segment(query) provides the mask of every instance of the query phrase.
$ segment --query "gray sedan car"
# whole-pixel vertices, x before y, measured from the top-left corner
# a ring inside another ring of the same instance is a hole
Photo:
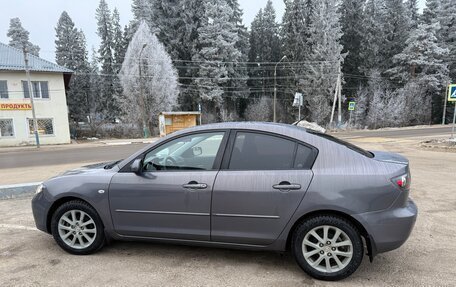
[[[52,235],[60,247],[73,254],[89,254],[97,251],[111,240],[141,240],[255,250],[291,251],[300,267],[311,276],[325,280],[337,280],[347,277],[360,266],[365,252],[372,260],[376,254],[399,248],[407,239],[417,218],[417,208],[409,196],[411,178],[408,160],[398,154],[367,151],[328,135],[288,125],[264,123],[223,123],[197,127],[177,132],[156,142],[121,161],[90,166],[70,171],[46,181],[38,188],[31,204],[37,228]]]

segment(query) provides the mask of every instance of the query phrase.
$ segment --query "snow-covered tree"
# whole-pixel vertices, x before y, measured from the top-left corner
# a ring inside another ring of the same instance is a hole
[[[419,17],[418,8],[418,0],[407,0],[406,3],[406,11],[409,21],[409,25],[412,29],[416,29],[418,24]]]
[[[370,74],[372,69],[378,69],[383,60],[381,53],[381,49],[384,41],[383,23],[384,11],[384,3],[380,0],[368,0],[364,11],[365,15],[362,22],[358,25],[362,27],[363,33],[363,38],[362,38],[360,55],[362,60],[360,64],[360,71],[365,75]]]
[[[448,53],[448,50],[439,46],[436,34],[440,27],[439,23],[429,24],[419,24],[417,29],[413,31],[405,43],[406,45],[405,50],[393,57],[394,68],[390,69],[387,73],[391,75],[391,80],[404,84],[413,79],[418,78],[423,80],[426,79],[427,84],[432,86],[436,90],[441,90],[447,81],[448,75],[448,70],[447,66],[443,61]]]
[[[125,120],[141,124],[145,131],[149,131],[158,124],[158,116],[160,112],[172,110],[177,105],[178,89],[177,73],[172,64],[172,61],[164,46],[150,30],[146,22],[142,21],[139,25],[128,47],[124,61],[119,76],[124,92],[124,97],[119,99],[121,108],[125,115]]]
[[[360,68],[362,64],[361,51],[362,53],[362,42],[364,34],[364,27],[359,24],[364,22],[364,2],[357,0],[344,0],[342,3],[340,8],[341,12],[341,25],[343,34],[341,38],[341,43],[343,47],[343,53],[347,54],[345,58],[342,70],[344,74],[350,74],[345,80],[344,90],[349,91],[355,89],[359,86],[360,82],[359,78],[354,77],[351,75],[360,75],[361,71]]]
[[[383,62],[382,67],[387,69],[393,66],[392,58],[403,50],[405,46],[405,41],[408,39],[410,24],[406,9],[403,0],[384,0],[385,4],[383,19],[384,22],[382,30],[384,37],[380,50],[380,55],[381,53]]]
[[[112,17],[108,5],[105,0],[100,0],[99,6],[96,10],[97,28],[97,33],[101,41],[98,51],[101,67],[101,75],[103,78],[100,97],[99,98],[99,112],[102,117],[107,120],[114,120],[118,111],[118,104],[114,95],[116,94],[115,81],[116,76],[114,66],[113,45],[114,47]]]
[[[331,106],[337,79],[343,61],[342,48],[340,41],[342,35],[340,23],[340,15],[336,0],[322,0],[314,3],[313,11],[311,17],[310,35],[309,40],[311,47],[310,61],[307,67],[307,72],[305,76],[300,82],[301,87],[308,92],[309,96],[305,97],[310,113],[311,119],[321,125],[327,124],[331,111]]]
[[[112,32],[113,38],[113,57],[114,61],[113,63],[114,67],[114,71],[117,73],[120,69],[123,62],[123,59],[125,55],[127,47],[125,45],[124,36],[122,28],[120,24],[120,16],[118,11],[116,7],[113,11],[112,18],[113,34]]]
[[[23,50],[25,46],[27,52],[35,56],[39,56],[40,47],[31,43],[29,40],[29,32],[24,29],[19,18],[11,18],[10,21],[10,25],[8,30],[7,35],[10,38],[9,45],[18,49]]]
[[[234,46],[238,39],[238,31],[236,25],[230,21],[233,11],[224,0],[208,0],[204,2],[205,13],[202,19],[201,27],[198,28],[197,51],[192,60],[199,64],[198,74],[195,82],[199,92],[199,97],[203,105],[204,110],[209,113],[218,114],[223,107],[225,92],[225,88],[230,85],[230,75],[234,75],[235,63],[241,56],[241,52]]]
[[[273,94],[272,89],[274,85],[274,63],[279,61],[281,57],[281,49],[279,35],[279,26],[276,20],[276,16],[275,11],[272,5],[272,1],[269,0],[265,8],[260,10],[255,17],[251,25],[249,62],[253,63],[249,65],[249,75],[251,79],[248,86],[252,89],[251,95],[255,97],[266,96],[270,98]],[[265,62],[267,64],[257,64],[257,63]]]
[[[456,26],[456,0],[442,0],[442,3],[440,15],[440,21],[441,29],[439,32],[438,37],[443,48],[447,48],[449,53],[445,61],[449,66],[449,74],[452,82],[456,82],[456,61],[454,60],[456,57],[456,32],[455,34]]]
[[[395,67],[386,72],[390,75],[392,79],[404,85],[413,82],[414,85],[420,87],[421,100],[414,95],[409,95],[420,102],[427,103],[429,99],[434,106],[438,107],[434,114],[440,115],[441,110],[440,105],[443,100],[443,93],[449,80],[448,73],[449,75],[448,66],[443,60],[447,58],[448,50],[439,46],[437,35],[437,31],[441,28],[439,23],[428,24],[424,23],[418,25],[418,28],[412,32],[409,38],[406,42],[406,47],[403,52],[395,56],[393,60]],[[428,115],[430,113],[423,111]],[[423,119],[428,119],[428,117],[422,118]]]
[[[74,23],[67,12],[63,11],[55,28],[56,34],[56,63],[60,65],[68,68],[74,71],[74,74],[71,78],[68,91],[66,92],[70,118],[77,122],[82,121],[86,121],[89,114],[89,106],[87,102],[87,97],[96,97],[90,91],[90,72],[88,60],[88,55],[84,33],[76,28]]]

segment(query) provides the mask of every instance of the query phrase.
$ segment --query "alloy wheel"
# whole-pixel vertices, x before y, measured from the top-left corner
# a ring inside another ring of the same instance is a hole
[[[324,273],[333,273],[341,270],[348,266],[353,256],[353,243],[345,232],[335,226],[325,225],[319,226],[312,229],[306,234],[302,243],[302,252],[307,263],[313,268]]]
[[[75,249],[83,249],[88,247],[93,244],[96,238],[97,234],[97,230],[95,222],[90,215],[83,211],[79,210],[69,210],[63,214],[60,218],[58,222],[58,232],[60,237],[65,244]]]

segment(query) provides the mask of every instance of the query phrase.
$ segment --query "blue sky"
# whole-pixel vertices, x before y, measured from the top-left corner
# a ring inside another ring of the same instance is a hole
[[[2,7],[0,21],[0,42],[8,43],[9,41],[6,35],[9,25],[9,19],[15,17],[19,17],[23,25],[30,33],[30,38],[31,42],[40,46],[41,48],[40,56],[49,60],[54,61],[55,35],[55,26],[62,11],[67,11],[75,23],[77,27],[83,30],[87,39],[89,52],[92,46],[97,47],[100,42],[96,34],[96,28],[95,11],[99,1],[93,0],[0,0],[0,7]],[[244,12],[244,23],[249,26],[258,10],[266,5],[267,0],[238,0]],[[131,0],[107,0],[108,4],[111,9],[117,7],[120,13],[122,25],[126,25],[131,18]],[[274,7],[276,8],[278,21],[280,21],[284,11],[284,4],[283,0],[273,0]],[[419,0],[421,6],[424,6],[424,0]]]

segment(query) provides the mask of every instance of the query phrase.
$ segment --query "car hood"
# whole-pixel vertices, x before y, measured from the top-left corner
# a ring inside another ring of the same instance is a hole
[[[409,161],[407,158],[399,154],[389,152],[379,151],[371,151],[374,155],[374,160],[385,162],[394,163],[399,164],[408,165]]]
[[[112,162],[107,162],[99,163],[83,166],[79,168],[68,170],[58,175],[61,176],[78,175],[82,174],[93,173],[104,171],[106,166],[109,166],[118,162],[119,161],[114,161]]]

